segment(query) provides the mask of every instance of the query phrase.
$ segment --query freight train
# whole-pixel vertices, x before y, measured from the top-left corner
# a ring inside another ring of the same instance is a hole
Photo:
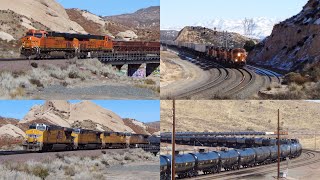
[[[102,55],[113,56],[123,56],[123,54],[130,55],[135,55],[146,56],[151,53],[152,54],[159,54],[160,46],[159,42],[128,41],[117,41],[113,40],[110,36],[106,36],[86,34],[61,33],[59,32],[38,30],[30,29],[21,40],[22,45],[20,52],[22,56],[30,58],[41,59],[50,58],[53,52],[60,52],[64,53],[64,58],[68,59],[76,57],[78,58],[97,57]]]
[[[26,132],[26,137],[23,146],[24,150],[29,151],[35,151],[40,152],[62,150],[94,149],[111,148],[130,148],[151,146],[154,147],[159,147],[160,141],[159,137],[140,134],[136,134],[119,132],[104,132],[84,129],[78,128],[68,128],[54,125],[40,124],[32,124]]]
[[[226,171],[233,170],[237,170],[241,168],[247,168],[256,166],[260,165],[269,164],[277,161],[278,157],[277,150],[278,146],[261,146],[263,147],[246,148],[240,149],[236,149],[217,151],[205,152],[202,150],[197,153],[179,154],[179,152],[176,152],[175,157],[175,169],[176,175],[180,178],[193,177],[199,175],[199,171],[204,174],[219,173],[224,169]],[[301,155],[302,151],[302,147],[300,143],[295,140],[288,144],[281,144],[280,149],[280,160],[286,160],[286,158],[295,158]],[[171,155],[160,155],[160,179],[165,180],[170,179],[171,171]]]
[[[218,47],[211,45],[192,43],[181,42],[173,41],[162,41],[162,43],[168,46],[177,47],[184,50],[189,52],[197,56],[198,57],[200,57],[214,61],[224,66],[230,67],[234,67],[238,68],[240,67],[244,67],[246,64],[247,53],[245,49],[241,48],[228,48]]]

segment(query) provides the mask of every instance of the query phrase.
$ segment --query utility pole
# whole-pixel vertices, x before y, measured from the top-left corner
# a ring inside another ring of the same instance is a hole
[[[278,166],[277,179],[280,179],[280,109],[278,109],[278,126],[277,131],[278,145],[278,162],[277,164]]]
[[[173,107],[172,111],[173,115],[172,130],[172,154],[171,158],[172,156],[171,161],[171,179],[174,180],[175,180],[175,101],[173,98]]]

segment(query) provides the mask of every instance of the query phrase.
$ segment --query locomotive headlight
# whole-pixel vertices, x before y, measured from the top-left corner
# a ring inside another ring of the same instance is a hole
[[[235,59],[235,62],[238,62],[238,59]]]
[[[237,56],[240,57],[241,55],[241,53],[238,53]]]

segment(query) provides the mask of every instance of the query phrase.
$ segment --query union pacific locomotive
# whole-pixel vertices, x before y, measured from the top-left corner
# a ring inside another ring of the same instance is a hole
[[[32,29],[27,32],[25,36],[21,38],[22,45],[21,48],[21,55],[29,58],[42,59],[46,58],[50,58],[52,52],[63,52],[65,58],[72,58],[76,57],[81,58],[93,57],[97,57],[102,54],[106,54],[110,56],[115,56],[119,53],[126,53],[131,52],[142,53],[159,53],[160,46],[159,42],[128,41],[115,41],[109,36],[92,35],[88,34],[83,34],[63,33],[51,31],[37,30]]]
[[[243,147],[241,148],[218,151],[204,152],[204,150],[195,153],[179,154],[178,151],[175,155],[175,170],[176,174],[179,178],[183,178],[197,176],[201,172],[204,174],[215,173],[219,173],[223,170],[228,171],[243,168],[247,168],[276,162],[278,157],[276,145],[278,141],[276,139],[258,138],[233,138],[211,137],[206,140],[213,141],[211,145],[214,146],[220,146],[231,147],[230,144],[238,144],[234,147]],[[285,139],[280,141],[280,160],[286,160],[286,158],[295,158],[300,156],[302,152],[302,147],[298,140],[294,139]],[[164,180],[170,179],[171,169],[171,155],[160,155],[160,165],[161,179]],[[187,137],[179,137],[177,144],[186,144]],[[202,143],[203,143],[203,139],[199,139]]]
[[[23,144],[24,150],[31,151],[37,151],[42,152],[46,151],[65,150],[88,149],[113,148],[139,147],[143,145],[151,145],[160,146],[151,139],[156,137],[145,135],[139,134],[135,134],[119,132],[103,132],[84,129],[76,128],[69,128],[52,125],[40,124],[32,124],[26,132],[26,138]]]
[[[162,41],[162,43],[168,46],[181,48],[182,49],[190,52],[198,57],[203,57],[201,58],[209,59],[224,66],[231,67],[242,67],[246,65],[247,52],[242,48],[226,48],[203,44],[191,43],[172,41]]]

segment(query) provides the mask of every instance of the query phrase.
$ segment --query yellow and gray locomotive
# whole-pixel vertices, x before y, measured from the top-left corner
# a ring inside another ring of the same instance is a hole
[[[40,124],[32,124],[26,132],[26,136],[25,140],[23,144],[24,150],[31,151],[46,151],[65,150],[88,149],[113,148],[138,147],[137,145],[145,144],[149,144],[148,137],[149,139],[149,135],[135,134],[119,132],[104,132],[84,129],[78,128],[69,128],[52,125]]]

